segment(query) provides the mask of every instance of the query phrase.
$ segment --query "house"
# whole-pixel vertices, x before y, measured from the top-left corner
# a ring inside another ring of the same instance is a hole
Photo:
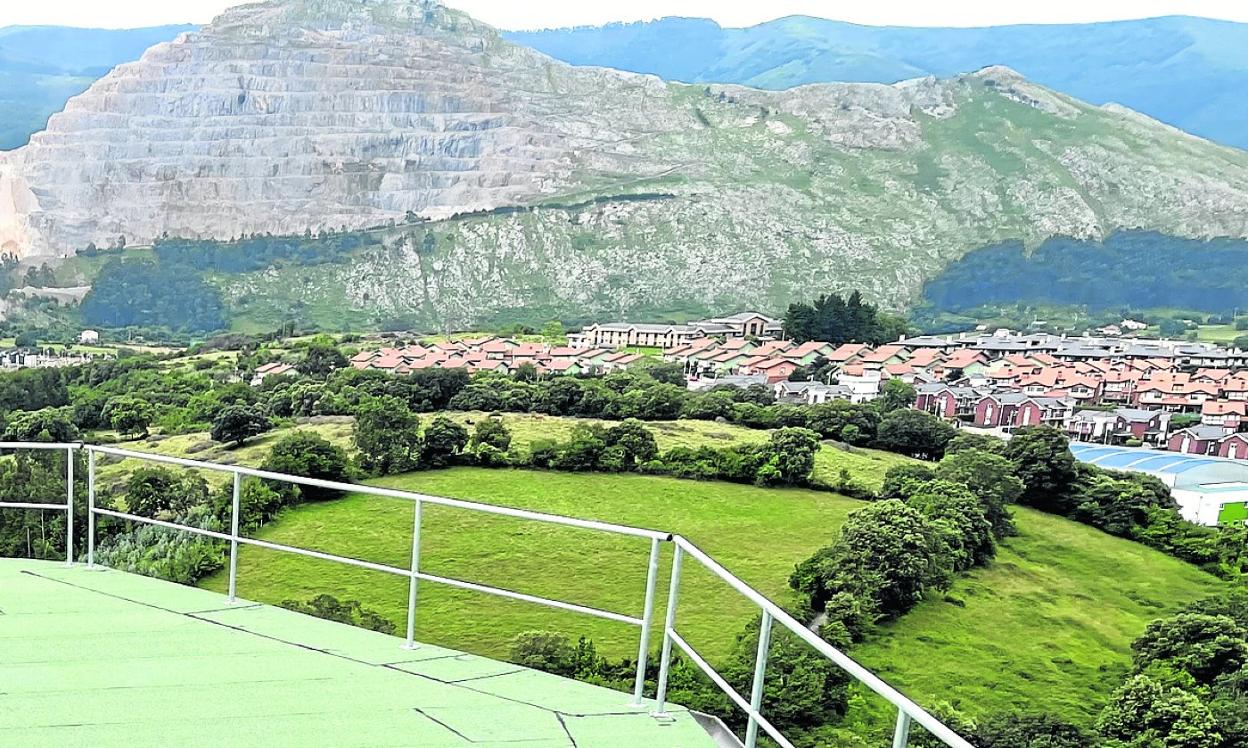
[[[851,364],[842,368],[838,376],[838,384],[848,388],[850,395],[849,399],[855,403],[867,402],[876,399],[880,393],[883,377],[882,368],[877,365]]]
[[[1170,451],[1192,454],[1216,454],[1218,442],[1226,435],[1221,426],[1207,426],[1202,424],[1175,432],[1168,438],[1166,448]]]
[[[976,402],[972,422],[975,426],[983,428],[996,428],[1014,425],[1015,414],[1022,402],[1029,398],[1025,393],[1010,392],[985,395]]]
[[[670,348],[687,343],[697,338],[705,337],[706,333],[701,329],[690,325],[625,323],[609,323],[588,326],[578,333],[568,334],[568,345],[575,348],[605,347],[612,348],[635,347],[647,347]]]
[[[80,332],[78,339],[79,343],[83,345],[98,345],[100,339],[100,335],[98,331],[88,329]]]
[[[798,368],[798,364],[791,360],[779,358],[772,358],[758,362],[749,367],[747,373],[763,375],[768,383],[773,383],[785,380]]]
[[[253,387],[261,385],[266,378],[272,376],[279,376],[295,372],[295,367],[291,365],[279,362],[275,362],[259,366],[255,371],[249,385]]]
[[[1014,421],[1014,426],[1019,427],[1042,425],[1051,426],[1064,430],[1073,414],[1074,410],[1074,402],[1068,398],[1058,397],[1030,397],[1019,404]]]
[[[830,343],[819,341],[809,341],[783,351],[775,351],[775,355],[781,355],[785,358],[804,366],[809,365],[821,357],[826,359],[837,348]],[[764,344],[764,348],[771,347],[772,343]],[[763,349],[758,349],[757,353],[763,353]],[[773,349],[765,352],[769,354],[773,353]]]
[[[858,359],[861,363],[874,364],[881,366],[892,364],[903,363],[906,359],[906,351],[902,346],[896,345],[883,345],[865,352]]]
[[[1167,412],[1125,408],[1118,408],[1113,410],[1080,410],[1074,413],[1067,425],[1067,431],[1071,438],[1080,441],[1097,442],[1105,444],[1122,444],[1129,440],[1136,440],[1142,443],[1164,444],[1168,436],[1169,423],[1171,415]]]
[[[854,392],[849,387],[840,384],[832,385],[817,383],[805,390],[805,403],[809,405],[815,405],[837,400],[846,400],[854,402]]]
[[[718,317],[693,323],[692,326],[707,329],[707,334],[716,334],[719,330],[712,332],[708,331],[717,328],[727,328],[730,334],[739,337],[748,337],[759,338],[780,336],[783,332],[783,327],[780,321],[757,312],[747,311],[723,317]]]
[[[1221,440],[1218,446],[1218,456],[1233,459],[1248,460],[1248,434],[1244,433],[1237,433],[1226,436]]]
[[[987,394],[985,389],[966,386],[949,385],[942,383],[916,385],[917,397],[913,407],[946,419],[972,420],[979,400]]]
[[[686,387],[692,391],[701,391],[720,386],[731,386],[744,389],[757,385],[762,386],[767,386],[766,378],[760,375],[730,375],[716,378],[706,378],[698,380],[689,380]]]
[[[1201,424],[1209,426],[1218,426],[1228,433],[1236,432],[1248,426],[1248,401],[1205,401],[1201,407]]]

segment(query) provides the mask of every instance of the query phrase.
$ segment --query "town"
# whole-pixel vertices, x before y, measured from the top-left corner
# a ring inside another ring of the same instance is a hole
[[[1205,343],[1131,338],[1018,334],[1003,329],[991,333],[906,337],[878,347],[859,343],[795,342],[782,339],[781,322],[760,313],[748,312],[684,325],[617,323],[591,326],[570,335],[566,346],[521,342],[495,335],[361,351],[349,361],[356,369],[378,369],[400,374],[423,368],[464,368],[471,372],[513,374],[526,365],[537,375],[599,375],[621,370],[649,358],[639,351],[650,348],[665,361],[681,364],[691,390],[726,385],[771,387],[778,402],[816,405],[834,400],[868,402],[880,397],[884,383],[895,378],[915,388],[914,406],[961,426],[1006,436],[1017,427],[1042,424],[1059,427],[1074,440],[1110,445],[1143,446],[1191,454],[1248,460],[1248,352]],[[290,370],[287,364],[272,364],[255,372],[258,379]]]

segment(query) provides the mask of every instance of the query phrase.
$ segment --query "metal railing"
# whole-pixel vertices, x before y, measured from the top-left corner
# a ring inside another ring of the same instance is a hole
[[[83,445],[76,443],[14,442],[0,442],[0,450],[59,451],[66,452],[66,500],[65,504],[12,502],[0,500],[0,509],[45,510],[64,511],[66,515],[66,564],[73,564],[74,530],[74,453]]]
[[[414,649],[418,583],[422,581],[578,613],[639,627],[640,631],[632,704],[643,707],[646,669],[653,621],[661,545],[670,542],[674,547],[654,709],[655,716],[664,716],[674,644],[748,717],[744,747],[755,748],[760,729],[783,748],[794,746],[761,712],[772,629],[778,623],[898,709],[892,748],[907,747],[912,723],[917,723],[951,748],[973,748],[971,744],[905,696],[820,637],[683,537],[665,532],[359,484],[331,481],[97,445],[0,442],[0,449],[63,450],[67,456],[67,499],[65,505],[0,502],[0,509],[58,510],[67,512],[67,563],[73,563],[73,454],[79,449],[87,453],[87,566],[95,565],[95,519],[101,516],[195,534],[228,543],[228,601],[236,602],[238,547],[244,545],[336,562],[409,579],[405,647]],[[650,540],[642,616],[638,617],[430,573],[420,570],[423,508],[426,504]],[[405,568],[246,537],[239,532],[242,478],[246,477],[409,501],[414,505],[410,565]],[[233,475],[230,531],[226,533],[113,510],[96,506],[96,455],[173,465]],[[749,698],[742,696],[676,629],[682,567],[685,557],[692,558],[760,609],[761,617],[754,671]]]

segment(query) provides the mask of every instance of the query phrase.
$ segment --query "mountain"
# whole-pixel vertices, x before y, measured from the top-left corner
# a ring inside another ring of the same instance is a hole
[[[1168,17],[1107,23],[956,28],[869,27],[811,17],[790,17],[744,29],[722,28],[708,19],[668,18],[653,22],[505,34],[507,38],[573,64],[606,66],[688,82],[734,83],[772,89],[832,81],[889,83],[930,75],[946,77],[994,65],[1010,66],[1034,82],[1095,104],[1116,102],[1198,135],[1238,147],[1248,147],[1248,100],[1240,93],[1248,89],[1248,25],[1191,17]]]
[[[1187,237],[1248,236],[1248,153],[1212,144],[1120,107],[1097,107],[1051,91],[999,66],[947,79],[924,78],[895,84],[823,84],[776,92],[729,85],[685,85],[603,68],[572,67],[510,42],[482,23],[427,0],[272,0],[231,9],[203,30],[151,48],[139,62],[122,65],[75,99],[23,148],[0,157],[0,248],[33,257],[71,255],[88,245],[145,244],[164,235],[224,240],[243,235],[376,229],[331,263],[308,265],[283,259],[262,270],[214,274],[228,302],[283,314],[302,305],[332,319],[357,314],[456,327],[519,311],[574,318],[603,315],[682,314],[750,307],[776,310],[793,298],[856,287],[895,309],[918,297],[924,281],[973,248],[1015,239],[1034,245],[1056,235],[1095,239],[1129,227]]]
[[[96,80],[118,64],[136,59],[149,47],[196,28],[188,25],[121,30],[111,30],[37,26],[13,26],[0,28],[0,150],[8,150],[25,144],[31,134],[43,128],[51,114],[61,109],[69,98],[83,92]]]

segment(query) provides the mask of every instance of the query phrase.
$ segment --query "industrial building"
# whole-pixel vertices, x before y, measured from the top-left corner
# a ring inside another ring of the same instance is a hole
[[[1222,523],[1248,521],[1248,462],[1224,458],[1179,453],[1143,448],[1103,446],[1076,442],[1071,444],[1071,451],[1079,461],[1105,468],[1145,473],[1156,476],[1169,486],[1184,518],[1195,523],[1212,526]]]

